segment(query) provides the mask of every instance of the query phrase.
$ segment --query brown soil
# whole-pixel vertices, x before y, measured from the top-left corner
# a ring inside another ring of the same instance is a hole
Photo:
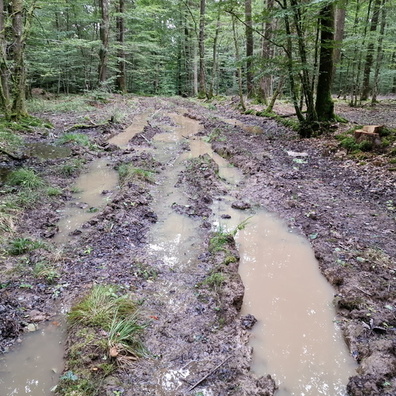
[[[97,214],[72,236],[62,252],[46,249],[35,250],[22,256],[9,256],[3,251],[0,286],[0,351],[6,353],[30,322],[50,319],[59,309],[59,303],[69,306],[94,283],[117,283],[143,301],[143,319],[149,323],[143,338],[152,357],[140,359],[132,366],[122,368],[108,377],[99,390],[99,395],[110,395],[119,392],[124,395],[158,395],[158,376],[166,370],[179,370],[188,366],[190,374],[184,387],[175,391],[175,395],[195,394],[187,390],[220,364],[220,366],[193,391],[205,390],[207,384],[216,395],[274,395],[276,388],[270,376],[257,379],[249,372],[251,351],[248,345],[248,318],[240,320],[239,311],[243,297],[243,286],[238,274],[238,253],[231,237],[228,243],[228,253],[235,258],[225,265],[224,252],[210,252],[208,244],[210,236],[210,204],[225,192],[216,172],[216,164],[208,158],[202,158],[179,175],[175,188],[188,192],[188,206],[175,205],[172,210],[194,219],[201,240],[193,270],[176,272],[147,256],[147,239],[150,228],[158,219],[151,205],[154,185],[149,181],[141,180],[126,183]],[[261,206],[276,213],[310,240],[322,272],[335,289],[335,304],[339,322],[352,355],[359,364],[357,375],[349,379],[348,390],[349,395],[394,395],[396,391],[396,302],[395,173],[388,152],[369,154],[362,159],[347,154],[331,135],[302,141],[296,133],[266,118],[240,114],[228,104],[220,103],[210,110],[197,103],[180,99],[133,98],[128,101],[115,97],[110,109],[120,108],[128,114],[122,123],[77,131],[88,134],[97,143],[99,151],[73,146],[71,156],[89,161],[99,156],[106,156],[116,166],[126,161],[131,150],[122,150],[107,144],[106,140],[131,123],[135,114],[150,108],[158,113],[154,123],[147,125],[141,138],[136,137],[132,144],[144,148],[133,153],[132,161],[136,166],[155,172],[159,184],[169,164],[159,163],[144,149],[153,137],[173,122],[168,116],[176,108],[185,108],[187,116],[200,121],[216,152],[241,169],[246,178],[243,188],[232,192],[238,200]],[[46,160],[31,157],[18,162],[3,157],[3,164],[10,168],[22,165],[37,170],[51,185],[63,188],[62,196],[44,199],[15,219],[16,234],[45,239],[50,245],[60,217],[59,211],[72,196],[70,188],[76,175],[62,177],[57,170],[66,160],[62,158]],[[49,136],[39,132],[29,135],[29,140],[51,143],[80,117],[89,115],[94,122],[110,108],[103,105],[88,114],[41,115],[53,122],[56,127]],[[382,111],[349,108],[340,104],[339,113],[358,124],[384,123],[391,128],[396,106],[384,106]],[[165,291],[184,300],[188,308],[181,312],[167,312],[159,296],[166,281],[176,277],[183,287],[182,294],[177,290]],[[54,262],[61,276],[51,282],[35,277],[31,270],[35,263],[45,260]],[[203,286],[197,287],[213,270],[220,267],[227,280],[216,290]],[[236,118],[252,128],[231,127],[216,117]],[[181,145],[175,148],[175,156],[187,148]],[[277,110],[286,115],[291,108],[285,106]],[[147,276],[147,270],[153,270],[157,276],[153,279]],[[68,346],[75,340],[69,338]]]

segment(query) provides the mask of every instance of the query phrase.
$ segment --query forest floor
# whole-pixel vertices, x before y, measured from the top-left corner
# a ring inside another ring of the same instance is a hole
[[[381,124],[395,129],[396,104],[389,99],[372,108],[353,109],[342,103],[336,103],[336,112],[350,121],[339,125],[335,133],[304,140],[298,138],[297,133],[269,118],[241,114],[227,99],[208,104],[185,99],[112,96],[104,103],[81,98],[42,100],[35,100],[32,114],[53,123],[53,128],[36,127],[15,133],[24,137],[26,144],[41,143],[71,148],[64,157],[44,158],[28,150],[18,159],[1,156],[2,178],[0,224],[2,233],[0,275],[0,352],[8,352],[30,325],[52,320],[63,306],[68,309],[96,284],[115,285],[114,294],[130,294],[140,305],[139,320],[146,325],[140,336],[146,352],[136,360],[138,354],[109,351],[105,366],[99,341],[83,339],[83,325],[69,327],[66,348],[66,372],[79,374],[75,377],[63,376],[57,393],[73,395],[274,395],[277,387],[270,375],[258,379],[250,372],[251,352],[248,327],[239,315],[244,289],[238,273],[238,251],[232,236],[227,234],[222,249],[213,249],[212,204],[226,195],[249,206],[262,207],[276,214],[310,241],[321,271],[334,289],[337,318],[350,352],[359,365],[355,376],[350,378],[347,388],[350,395],[396,395],[396,193],[396,133],[390,130],[373,151],[361,152],[334,137],[357,125]],[[117,187],[103,192],[107,197],[105,204],[90,209],[84,202],[76,202],[73,183],[89,164],[98,159],[105,159],[111,168],[118,169],[121,178]],[[152,248],[153,229],[174,215],[191,219],[193,242],[185,249],[191,252],[189,257],[170,264]],[[217,164],[207,155],[183,163],[183,153],[189,152],[191,141],[198,138],[210,143],[213,150],[243,172],[244,181],[235,186],[225,185],[219,176]],[[55,241],[64,208],[71,203],[93,213],[91,217],[60,244]],[[9,172],[21,167],[32,170],[46,183],[28,188],[24,182],[10,184]],[[141,116],[142,129],[123,147],[108,142]],[[161,140],[181,119],[190,131],[161,152]],[[282,103],[274,109],[283,116],[292,113],[291,106]],[[105,339],[107,331],[97,327],[92,330],[95,337]],[[65,131],[80,136],[62,140]],[[90,138],[84,141],[79,134]]]

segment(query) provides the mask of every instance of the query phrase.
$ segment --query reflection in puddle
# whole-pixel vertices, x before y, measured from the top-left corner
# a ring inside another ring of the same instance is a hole
[[[71,154],[71,148],[66,146],[57,146],[51,145],[44,143],[31,143],[27,145],[27,151],[29,156],[37,157],[45,159],[55,159],[67,157]]]
[[[51,389],[57,384],[59,376],[63,369],[63,332],[59,329],[58,324],[50,324],[45,327],[33,333],[28,334],[21,345],[16,348],[16,350],[0,358],[1,371],[0,372],[0,387],[2,396],[26,395],[35,396],[47,396],[52,394]]]
[[[78,192],[74,194],[74,200],[67,206],[62,214],[62,219],[58,222],[59,232],[54,236],[54,241],[62,243],[66,242],[70,232],[79,228],[92,217],[96,215],[98,208],[104,206],[111,196],[111,192],[118,186],[118,174],[108,163],[106,159],[102,158],[93,161],[89,164],[87,172],[81,175],[77,180],[74,187]],[[109,191],[109,194],[103,194],[104,191]]]
[[[309,245],[303,238],[288,231],[284,224],[270,214],[260,211],[250,219],[246,228],[238,234],[237,240],[241,256],[240,273],[245,286],[245,293],[242,314],[253,314],[258,320],[252,331],[251,344],[254,348],[252,370],[259,375],[271,374],[279,385],[277,396],[299,395],[310,396],[324,395],[331,396],[347,394],[345,385],[357,366],[348,352],[340,331],[334,323],[335,312],[332,306],[333,290],[320,273],[317,262]],[[233,223],[226,226],[233,228],[247,217],[246,213],[232,210]]]

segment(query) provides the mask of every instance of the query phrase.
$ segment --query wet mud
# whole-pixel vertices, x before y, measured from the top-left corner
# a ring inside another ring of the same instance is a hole
[[[33,168],[49,182],[63,190],[56,198],[45,197],[14,219],[17,235],[46,240],[47,245],[19,256],[9,256],[1,262],[0,310],[2,317],[0,339],[1,352],[7,352],[18,339],[24,341],[24,332],[31,323],[44,323],[58,314],[60,304],[67,309],[95,283],[117,284],[143,301],[142,312],[147,326],[143,339],[151,355],[111,374],[97,389],[99,395],[275,395],[277,388],[274,373],[258,375],[251,372],[252,349],[249,343],[254,321],[245,311],[240,319],[245,287],[238,272],[240,254],[233,236],[227,236],[222,249],[216,251],[210,243],[214,236],[215,208],[229,195],[235,208],[261,207],[280,216],[289,227],[309,240],[322,273],[333,287],[337,324],[341,329],[349,351],[358,366],[356,374],[347,380],[347,393],[351,395],[394,395],[396,388],[396,372],[395,215],[390,203],[396,201],[394,175],[382,172],[375,166],[365,165],[337,156],[332,148],[335,142],[297,139],[295,133],[268,119],[242,115],[220,102],[215,110],[208,110],[195,103],[181,99],[135,98],[124,124],[79,131],[90,136],[98,149],[70,145],[70,154],[65,158],[26,158],[24,166]],[[104,159],[110,168],[117,170],[126,165],[135,170],[127,179],[118,179],[118,187],[104,188],[107,199],[67,236],[61,250],[55,240],[64,211],[76,198],[73,187],[79,172],[98,159]],[[33,273],[33,268],[44,260],[52,263],[59,275],[50,281]],[[73,158],[87,163],[75,173],[65,176],[58,171]],[[227,174],[228,163],[218,164],[206,145],[210,145],[216,153],[244,175],[236,179]],[[55,136],[47,138],[46,144],[53,144],[67,124],[75,124],[74,114],[60,123],[55,120]],[[70,345],[75,341],[70,331],[65,352],[67,371]],[[110,141],[129,126],[131,134],[122,136],[122,142]],[[202,138],[205,143],[195,152],[194,140]],[[86,358],[87,368],[95,368],[95,362]],[[179,250],[172,251],[168,236]],[[37,142],[43,142],[43,136],[37,135]],[[134,119],[139,127],[132,128]]]

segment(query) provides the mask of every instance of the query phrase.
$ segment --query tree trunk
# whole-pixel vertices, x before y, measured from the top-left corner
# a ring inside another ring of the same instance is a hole
[[[9,77],[9,73],[7,65],[7,56],[6,49],[7,45],[5,31],[5,15],[4,0],[0,0],[0,105],[5,117],[8,118],[10,115],[11,110],[10,107],[10,102],[9,83],[8,85]]]
[[[319,121],[329,121],[334,119],[334,104],[331,95],[333,68],[334,29],[334,3],[330,3],[322,8],[319,15],[321,36],[320,41],[320,51],[319,72],[316,96],[316,112]]]
[[[12,0],[12,26],[14,39],[13,44],[13,58],[14,62],[13,73],[13,92],[12,115],[13,118],[18,119],[27,115],[25,103],[26,101],[25,91],[26,87],[26,73],[24,55],[25,44],[24,35],[23,1],[24,0]]]
[[[242,71],[240,66],[237,66],[238,86],[239,95],[240,99],[240,105],[243,111],[247,110],[246,109],[243,96],[242,75]],[[234,41],[235,49],[236,60],[237,64],[239,64],[240,58],[239,50],[238,39],[236,31],[235,17],[233,14],[232,19],[232,25]]]
[[[252,98],[254,94],[253,75],[253,69],[252,71],[253,63],[253,55],[254,45],[253,41],[252,18],[252,0],[245,0],[245,21],[246,43],[246,74],[247,94],[248,98]]]
[[[288,13],[284,11],[286,11],[288,6],[287,5],[287,0],[284,0],[283,3],[284,16],[285,28],[287,38],[286,41],[286,49],[285,49],[287,57],[287,66],[289,78],[290,89],[293,103],[296,114],[298,119],[300,123],[303,123],[305,120],[300,107],[298,103],[297,92],[295,78],[295,74],[293,68],[293,62],[294,64],[293,56],[292,39],[291,28]]]
[[[341,59],[341,49],[342,43],[344,36],[345,26],[346,14],[346,10],[347,0],[339,0],[337,4],[335,20],[335,33],[334,38],[335,42],[334,51],[334,66],[333,75],[335,71],[335,68]]]
[[[312,92],[311,81],[308,69],[304,66],[308,65],[308,60],[306,44],[305,39],[302,28],[302,20],[300,8],[297,0],[291,0],[291,6],[296,30],[298,42],[299,54],[303,67],[302,68],[302,86],[306,104],[307,108],[306,116],[306,120],[308,123],[317,119],[315,108],[313,90]]]
[[[380,34],[378,42],[376,62],[375,68],[372,98],[371,103],[374,104],[377,102],[377,96],[379,88],[379,82],[380,70],[382,65],[383,55],[383,43],[386,24],[386,9],[385,5],[387,0],[383,0],[381,8],[381,21]]]
[[[206,0],[200,0],[200,8],[199,31],[199,77],[198,98],[206,98],[206,92],[205,69],[205,16]]]
[[[215,35],[214,37],[212,53],[212,64],[213,62],[211,77],[210,85],[208,94],[208,98],[212,98],[214,94],[214,88],[216,79],[217,81],[218,64],[217,55],[218,39],[220,31],[221,8],[221,4],[222,0],[220,0],[218,7]]]
[[[274,23],[271,18],[267,18],[264,25],[264,30],[263,34],[261,54],[264,62],[268,62],[268,60],[272,58],[274,53],[274,47],[270,43],[273,33],[274,27]],[[271,96],[272,90],[272,77],[269,75],[265,75],[260,79],[259,88],[257,91],[257,98],[261,103],[267,104],[267,98]],[[271,12],[274,7],[274,0],[265,0],[267,12]]]
[[[364,69],[363,76],[362,92],[361,95],[360,100],[363,101],[367,100],[371,90],[370,83],[370,77],[371,69],[373,64],[374,56],[374,42],[370,37],[370,41],[367,48],[367,52]],[[377,29],[381,0],[375,0],[374,6],[373,13],[370,26],[370,32],[374,33]]]
[[[108,61],[109,39],[109,0],[100,0],[99,4],[101,15],[100,29],[100,33],[101,47],[99,51],[99,83],[103,84],[106,82],[108,73]]]
[[[125,22],[124,18],[125,6],[125,0],[119,0],[118,7],[118,15],[116,19],[117,36],[118,46],[119,44],[118,53],[118,73],[116,81],[116,88],[119,92],[123,93],[127,93],[126,80],[126,59],[124,46],[125,42]]]

